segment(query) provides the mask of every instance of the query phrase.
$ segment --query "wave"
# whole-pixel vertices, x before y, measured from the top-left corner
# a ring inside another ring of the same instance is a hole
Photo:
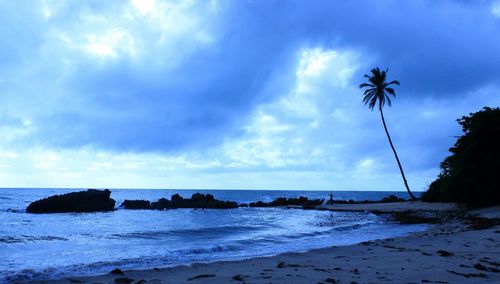
[[[259,230],[265,228],[265,226],[217,226],[213,227],[196,228],[188,229],[180,229],[157,231],[142,231],[126,233],[122,233],[112,234],[107,237],[111,238],[144,239],[160,239],[173,236],[176,237],[191,236],[189,237],[198,236],[217,236],[231,234],[241,234]]]
[[[25,243],[29,242],[48,241],[67,241],[68,239],[62,237],[52,236],[32,236],[22,235],[20,236],[0,236],[0,243]]]
[[[154,267],[162,267],[199,262],[222,260],[233,260],[259,256],[272,255],[285,252],[296,251],[300,251],[313,248],[308,246],[290,247],[291,244],[298,244],[295,239],[306,238],[330,234],[335,237],[334,232],[355,230],[363,228],[372,231],[372,226],[379,226],[376,224],[355,224],[351,226],[341,226],[327,230],[316,232],[275,236],[271,235],[264,237],[235,240],[222,244],[206,245],[202,247],[193,247],[181,249],[165,251],[158,255],[152,256],[137,256],[130,258],[123,258],[110,261],[102,261],[84,264],[77,264],[60,267],[46,267],[42,269],[26,269],[19,271],[0,271],[0,282],[5,281],[12,283],[26,282],[35,280],[39,281],[42,280],[63,278],[73,275],[89,275],[106,273],[117,267],[124,269],[144,269]],[[214,230],[226,230],[226,227],[213,227]],[[248,228],[241,226],[233,226],[246,231]],[[266,247],[273,247],[273,250],[261,249]],[[196,231],[194,230],[179,230],[182,231]],[[324,244],[324,247],[329,245]]]
[[[88,275],[93,275],[102,273],[106,273],[117,267],[124,269],[145,269],[157,266],[162,267],[182,264],[185,263],[191,263],[195,261],[204,261],[215,260],[207,257],[213,253],[225,253],[231,251],[237,250],[237,247],[232,245],[214,245],[203,248],[194,248],[177,250],[171,251],[167,254],[162,256],[148,257],[124,258],[111,261],[100,261],[91,263],[54,267],[48,267],[41,269],[25,269],[16,271],[10,270],[0,271],[0,283],[6,282],[9,283],[21,283],[33,281],[40,281],[52,279],[61,279],[68,276],[77,275],[83,276]],[[199,259],[199,255],[205,255],[206,257]]]

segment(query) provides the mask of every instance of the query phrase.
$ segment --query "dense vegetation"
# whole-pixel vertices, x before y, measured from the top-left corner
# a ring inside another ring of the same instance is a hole
[[[428,190],[422,197],[423,201],[435,202],[440,201],[465,203],[474,207],[479,207],[500,204],[500,108],[493,108],[485,107],[480,111],[461,118],[457,120],[462,127],[464,134],[458,138],[453,147],[448,150],[453,153],[441,163],[441,172],[436,180],[432,182]]]

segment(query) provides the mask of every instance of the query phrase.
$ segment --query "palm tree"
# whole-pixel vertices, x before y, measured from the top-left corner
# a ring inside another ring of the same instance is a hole
[[[391,100],[389,95],[396,96],[395,92],[391,85],[400,85],[399,81],[394,80],[390,82],[386,83],[388,69],[381,71],[378,67],[371,69],[371,76],[365,74],[364,77],[368,78],[368,83],[364,83],[359,86],[361,88],[367,88],[363,94],[363,101],[372,111],[377,106],[378,106],[385,131],[392,150],[396,159],[398,165],[406,188],[412,200],[417,200],[410,190],[401,164],[388,131],[384,117],[383,108],[386,103],[391,107]]]

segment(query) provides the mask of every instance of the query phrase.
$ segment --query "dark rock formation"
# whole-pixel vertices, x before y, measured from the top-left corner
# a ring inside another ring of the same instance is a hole
[[[321,205],[323,201],[322,199],[318,199],[310,200],[306,197],[301,196],[298,198],[287,198],[281,197],[276,199],[271,202],[266,203],[261,201],[253,202],[249,204],[249,207],[271,207],[292,206],[301,206],[304,208],[312,208],[316,206]]]
[[[400,198],[394,195],[390,195],[380,200],[380,203],[384,203],[399,202],[404,202],[408,200],[401,198]]]
[[[306,197],[301,196],[298,198],[289,198],[281,197],[276,199],[271,202],[265,202],[261,201],[253,202],[248,205],[250,207],[273,207],[296,206],[302,206],[303,209],[313,209],[317,206],[322,205],[324,200],[322,199],[309,199]],[[378,201],[371,201],[367,200],[357,201],[351,199],[347,200],[335,200],[332,198],[328,202],[328,204],[355,204],[378,203],[403,202],[408,200],[406,200],[398,197],[393,194]]]
[[[197,208],[218,209],[222,209],[237,208],[238,204],[234,202],[228,201],[223,201],[215,199],[213,195],[209,194],[194,193],[191,197],[186,199],[181,196],[177,194],[172,195],[171,200],[165,199],[167,198],[162,198],[155,202],[151,202],[143,200],[125,200],[122,206],[126,209],[149,209],[162,210],[180,208]]]
[[[208,194],[194,193],[190,199],[183,199],[180,195],[176,194],[171,197],[170,208],[202,208],[223,209],[236,208],[238,207],[237,203],[229,201],[223,201],[215,199],[213,195]]]
[[[394,195],[390,195],[386,197],[385,197],[380,200],[364,200],[356,201],[351,199],[347,200],[333,200],[328,204],[362,204],[381,203],[401,202],[404,202],[409,201],[403,198],[400,198]]]
[[[171,201],[165,198],[160,198],[158,201],[154,202],[151,203],[151,209],[160,210],[165,210],[170,208]]]
[[[216,200],[213,195],[209,194],[204,195],[199,193],[197,193],[192,195],[191,200],[191,206],[194,208],[236,208],[238,207],[237,203],[229,201],[224,201]]]
[[[151,209],[151,206],[150,201],[144,200],[124,200],[124,202],[119,206],[127,209]]]
[[[109,211],[114,210],[115,202],[116,201],[110,198],[111,191],[107,190],[88,189],[87,191],[75,192],[53,196],[33,202],[27,207],[26,212],[29,213],[52,213],[75,212],[86,212]]]

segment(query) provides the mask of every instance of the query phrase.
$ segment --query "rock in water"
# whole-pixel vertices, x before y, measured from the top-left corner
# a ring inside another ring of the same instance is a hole
[[[315,199],[311,200],[306,197],[301,196],[298,198],[292,198],[280,197],[276,199],[275,199],[271,202],[261,202],[263,201],[251,202],[248,207],[274,207],[291,206],[289,205],[296,206],[301,206],[305,209],[309,209],[322,204],[324,200],[320,199]]]
[[[151,209],[151,206],[150,201],[146,200],[124,200],[124,201],[120,206],[120,207],[124,207],[126,209]]]
[[[29,213],[52,213],[75,212],[86,212],[109,211],[114,210],[115,202],[116,201],[110,198],[111,191],[107,190],[88,189],[87,191],[75,192],[53,196],[33,202],[27,207],[26,212]]]

